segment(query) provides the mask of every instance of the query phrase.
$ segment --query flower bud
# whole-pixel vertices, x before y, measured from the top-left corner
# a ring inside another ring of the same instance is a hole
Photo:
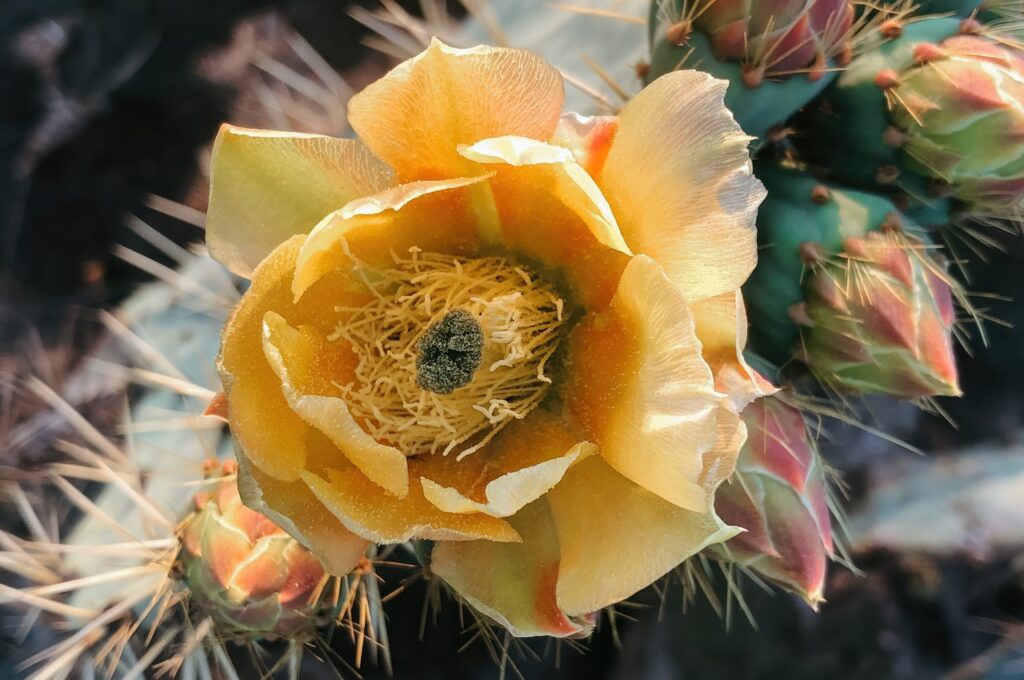
[[[1024,206],[1024,54],[985,36],[966,34],[948,38],[937,46],[922,42],[916,53],[928,50],[930,57],[902,74],[900,84],[892,93],[894,119],[906,132],[905,150],[910,165],[916,172],[950,182],[955,196],[983,215],[1009,217],[1019,216]]]
[[[945,275],[945,267],[928,252],[926,244],[911,235],[892,229],[868,233],[862,238],[846,239],[843,253],[810,271],[805,281],[806,312],[812,324],[801,329],[804,360],[826,385],[836,390],[886,394],[907,399],[935,396],[960,395],[953,346],[954,311],[949,280]]]
[[[181,543],[180,566],[191,595],[191,603],[205,615],[213,618],[223,635],[240,637],[265,636],[297,637],[313,631],[318,607],[316,592],[325,572],[314,556],[267,518],[242,505],[234,477],[221,479],[211,490],[198,493],[195,497],[196,510],[181,525],[179,534]]]
[[[740,454],[734,476],[717,490],[715,502],[716,511],[724,521],[747,530],[713,551],[721,558],[739,565],[799,595],[814,607],[821,602],[827,564],[833,553],[833,540],[822,464],[810,438],[801,412],[777,396],[767,396],[748,406],[742,415],[748,431],[748,438]]]

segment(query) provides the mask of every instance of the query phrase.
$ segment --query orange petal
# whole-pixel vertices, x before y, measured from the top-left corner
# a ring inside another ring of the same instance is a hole
[[[723,104],[727,84],[699,71],[683,70],[662,76],[635,96],[621,111],[618,128],[598,182],[612,207],[627,243],[634,252],[647,254],[657,260],[690,302],[738,289],[753,269],[757,259],[755,224],[757,209],[766,192],[752,173],[747,147],[748,140]]]
[[[522,543],[496,543],[491,541],[445,542],[436,545],[431,556],[431,569],[475,608],[497,622],[518,637],[539,636],[565,637],[586,632],[590,628],[586,624],[570,619],[558,606],[554,597],[558,578],[559,546],[551,514],[545,502],[537,502],[526,507],[509,521],[523,538]]]
[[[305,472],[301,476],[317,498],[351,531],[377,543],[399,543],[415,538],[443,541],[483,539],[502,542],[516,542],[520,540],[515,530],[504,520],[481,514],[455,514],[443,512],[425,498],[418,480],[411,483],[408,495],[403,498],[387,495],[355,468],[329,467],[319,473]],[[415,460],[409,463],[414,476],[418,476],[418,466]]]
[[[483,513],[496,517],[508,517],[541,496],[560,481],[570,466],[597,451],[593,445],[579,440],[557,417],[543,410],[535,410],[526,419],[509,424],[484,448],[459,461],[455,456],[430,456],[421,458],[422,472],[421,482],[425,498],[440,509],[452,513]]]
[[[250,461],[266,473],[287,481],[298,480],[298,472],[305,464],[305,434],[309,427],[290,407],[282,390],[281,381],[266,359],[263,346],[263,319],[267,312],[279,313],[292,327],[311,326],[324,335],[334,330],[338,319],[335,306],[345,304],[361,304],[368,295],[365,286],[350,269],[335,268],[306,292],[301,304],[294,304],[290,288],[296,261],[305,236],[296,236],[275,249],[254,272],[252,284],[232,313],[224,329],[218,366],[228,400],[228,418],[233,436]]]
[[[248,277],[257,265],[275,248],[293,235],[306,233],[326,215],[358,197],[378,192],[393,182],[391,170],[378,160],[358,141],[315,135],[245,129],[224,124],[215,142],[211,162],[211,193],[206,222],[207,242],[211,255],[236,274]]]
[[[714,373],[716,389],[728,396],[737,414],[756,399],[774,393],[777,389],[747,364],[743,354],[747,340],[747,317],[741,292],[738,290],[698,301],[690,306],[696,325],[696,333],[703,346],[703,357]]]
[[[269,311],[264,317],[263,343],[266,359],[280,380],[289,407],[307,423],[327,435],[339,450],[368,478],[389,492],[401,497],[408,493],[409,482],[407,458],[396,448],[378,443],[358,425],[334,382],[351,372],[351,366],[339,367],[343,363],[354,364],[354,356],[330,343],[313,328],[294,329],[278,314]]]
[[[562,482],[547,495],[559,537],[561,558],[556,595],[558,606],[570,616],[586,614],[628,598],[707,546],[727,540],[738,533],[738,529],[724,525],[713,512],[693,512],[668,503],[618,474],[599,457],[593,457],[573,467]]]
[[[705,467],[704,454],[714,445],[717,409],[723,399],[714,389],[712,374],[702,357],[688,305],[654,260],[636,255],[627,266],[607,311],[586,317],[571,331],[567,374],[562,396],[571,414],[581,423],[587,436],[598,444],[602,458],[622,475],[673,504],[695,512],[705,512],[709,501],[699,480]]]
[[[488,179],[484,176],[433,181],[417,181],[395,187],[378,194],[354,200],[324,218],[310,233],[298,258],[292,289],[297,301],[310,286],[330,271],[340,268],[352,268],[356,259],[361,264],[384,266],[391,265],[393,254],[404,254],[413,245],[427,252],[465,253],[476,248],[476,217],[467,188]]]
[[[318,558],[328,572],[336,576],[347,576],[363,557],[369,545],[368,541],[348,531],[309,490],[303,482],[283,482],[266,475],[246,461],[245,456],[240,456],[238,484],[240,493],[246,505],[267,516],[290,535],[301,543]]]
[[[489,137],[516,135],[546,140],[553,136],[564,101],[561,75],[540,58],[523,50],[480,46],[468,49],[452,48],[435,39],[423,53],[403,63],[349,101],[349,121],[354,131],[376,155],[394,167],[402,180],[454,177],[477,173],[474,164],[457,154],[459,144],[470,144]]]

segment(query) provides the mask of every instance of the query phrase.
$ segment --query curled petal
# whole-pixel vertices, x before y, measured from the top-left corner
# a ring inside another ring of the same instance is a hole
[[[248,463],[244,454],[239,454],[240,467],[238,481],[239,492],[246,505],[267,516],[290,535],[298,540],[318,558],[328,572],[337,576],[348,575],[364,555],[369,545],[368,541],[352,533],[339,522],[302,482],[283,482],[267,475]]]
[[[557,605],[555,594],[559,571],[559,544],[551,514],[545,502],[540,501],[526,507],[509,521],[523,538],[522,543],[496,543],[491,541],[449,542],[436,544],[431,557],[431,569],[469,603],[519,637],[540,636],[566,637],[586,632],[590,628],[585,623],[568,617]]]
[[[549,177],[547,191],[551,192],[583,220],[599,243],[625,253],[630,252],[616,222],[610,206],[594,180],[575,159],[571,150],[560,146],[522,137],[506,136],[482,140],[472,145],[460,148],[461,155],[482,165],[506,165],[514,167],[535,166],[547,166]],[[533,186],[535,192],[541,187]]]
[[[702,344],[704,358],[714,372],[716,389],[729,396],[733,408],[738,413],[756,399],[773,393],[778,390],[767,380],[749,366],[743,355],[747,340],[747,316],[741,292],[737,290],[701,300],[690,306],[696,325],[696,333]]]
[[[753,269],[757,261],[755,223],[756,211],[766,192],[753,175],[747,148],[748,140],[723,104],[727,84],[699,71],[677,71],[658,78],[626,105],[619,116],[619,125],[598,182],[611,205],[627,243],[633,251],[654,257],[690,302],[738,289]]]
[[[309,471],[303,472],[302,477],[313,493],[350,531],[377,543],[399,543],[415,538],[443,541],[484,539],[501,542],[519,542],[519,534],[504,520],[479,513],[471,514],[458,514],[443,512],[424,497],[418,478],[420,470],[415,460],[409,465],[414,479],[407,495],[401,498],[380,493],[380,489],[354,467],[327,467],[317,472]]]
[[[562,79],[558,72],[539,57],[522,50],[479,46],[469,49],[452,48],[434,39],[426,51],[402,64],[352,98],[349,104],[349,122],[357,134],[376,155],[394,167],[402,180],[439,178],[475,174],[474,164],[458,154],[457,146],[496,136],[515,135],[543,140],[550,139],[557,125],[564,98]]]
[[[554,416],[543,410],[536,410],[523,421],[517,421],[506,427],[483,449],[460,461],[450,456],[434,456],[423,459],[422,485],[425,498],[445,512],[461,513],[481,512],[496,517],[508,517],[540,497],[561,480],[567,470],[578,461],[597,451],[592,444],[581,442]]]
[[[358,141],[316,135],[245,129],[224,124],[219,133],[212,153],[210,202],[206,220],[207,244],[212,256],[240,276],[249,277],[255,268],[272,250],[292,236],[307,233],[326,215],[358,197],[380,191],[394,182],[390,169],[376,158]]]
[[[556,593],[557,605],[570,616],[583,615],[623,600],[650,584],[686,559],[707,547],[735,536],[740,529],[724,525],[711,511],[693,512],[670,504],[615,472],[599,457],[592,457],[573,467],[566,476],[547,496],[557,528],[561,557]]]
[[[605,313],[589,315],[572,330],[564,397],[568,410],[583,426],[585,432],[598,444],[602,458],[617,472],[669,502],[694,512],[705,512],[709,501],[700,481],[705,465],[704,455],[715,442],[717,410],[724,398],[715,392],[711,371],[701,356],[701,349],[686,302],[655,261],[645,256],[635,256],[626,267],[614,297]]]
[[[279,379],[289,407],[307,423],[327,435],[343,454],[368,478],[390,493],[402,497],[408,493],[409,481],[406,456],[396,448],[378,443],[359,426],[333,383],[352,373],[354,357],[326,341],[324,337],[309,327],[298,329],[292,327],[279,315],[268,311],[263,322],[263,343],[266,359]]]

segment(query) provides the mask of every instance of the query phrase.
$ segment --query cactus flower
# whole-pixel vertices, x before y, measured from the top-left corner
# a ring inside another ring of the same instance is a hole
[[[740,287],[757,260],[753,222],[764,190],[752,175],[745,137],[723,105],[725,84],[701,73],[679,72],[658,80],[628,103],[617,118],[562,116],[563,82],[557,70],[525,51],[483,47],[459,50],[434,41],[424,53],[400,65],[350,101],[348,118],[360,141],[224,127],[215,146],[207,234],[212,255],[253,282],[225,327],[219,361],[230,427],[238,445],[242,496],[310,547],[333,570],[371,542],[434,541],[430,568],[466,601],[517,635],[576,635],[588,632],[594,611],[630,596],[697,552],[736,533],[714,514],[714,491],[731,471],[745,432],[737,411],[765,389],[742,360],[745,325]]]
[[[803,326],[801,333],[805,361],[825,384],[837,389],[869,393],[882,393],[909,399],[931,396],[956,396],[960,394],[953,346],[954,310],[950,285],[944,266],[917,237],[891,230],[867,233],[863,238],[846,238],[843,254],[812,263],[804,285],[806,305],[793,314]]]
[[[938,44],[924,43],[915,46],[916,65],[901,73],[889,92],[895,122],[905,131],[904,151],[913,170],[950,183],[954,196],[967,203],[978,214],[999,217],[1019,217],[1024,211],[1024,53],[982,35],[957,35]]]
[[[317,608],[316,591],[325,573],[319,561],[293,538],[263,515],[243,505],[234,478],[224,478],[210,490],[195,495],[195,510],[182,524],[180,531],[181,549],[179,557],[193,606],[214,619],[221,635],[228,637],[275,636],[295,638],[312,632],[316,624]]]
[[[758,79],[781,76],[808,69],[823,74],[829,59],[841,54],[847,47],[854,20],[854,8],[851,0],[704,0],[693,3],[691,11],[696,26],[711,35],[713,49],[719,59],[743,62],[749,65],[750,78]]]
[[[799,595],[814,607],[821,602],[827,565],[833,554],[832,531],[822,464],[810,438],[802,413],[778,396],[766,396],[747,407],[742,414],[748,433],[748,439],[741,451],[733,477],[719,489],[716,499],[716,509],[723,520],[747,530],[726,543],[713,548],[713,554],[722,559],[736,563]]]

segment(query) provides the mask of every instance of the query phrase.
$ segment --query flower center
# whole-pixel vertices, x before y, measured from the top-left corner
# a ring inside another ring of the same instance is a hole
[[[545,366],[559,346],[564,306],[554,287],[525,267],[498,257],[465,259],[411,249],[409,258],[395,258],[395,267],[384,271],[361,268],[360,273],[375,298],[365,306],[336,308],[342,318],[329,340],[348,342],[358,359],[353,382],[338,386],[357,421],[378,441],[395,446],[408,455],[457,452],[459,459],[483,447],[507,423],[524,417],[542,401],[552,380],[545,374]]]

